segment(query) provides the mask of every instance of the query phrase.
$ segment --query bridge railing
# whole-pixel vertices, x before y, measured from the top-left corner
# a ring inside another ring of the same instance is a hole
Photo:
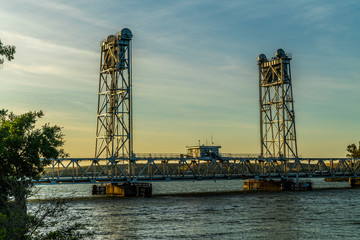
[[[342,158],[266,158],[244,157],[228,157],[222,156],[222,159],[215,159],[210,157],[202,158],[189,158],[167,155],[169,156],[161,156],[141,157],[137,154],[135,158],[129,159],[117,158],[119,159],[105,158],[65,158],[54,160],[45,170],[44,174],[38,183],[85,183],[108,182],[138,182],[161,181],[188,180],[210,180],[233,179],[266,179],[289,178],[302,178],[321,177],[325,178],[348,177],[356,177],[360,176],[360,159]]]
[[[182,153],[139,153],[135,154],[136,159],[137,158],[192,158],[192,157],[186,154]],[[255,158],[259,157],[259,154],[247,153],[221,153],[222,158],[223,157],[238,158],[247,158],[245,157]]]
[[[186,156],[186,154],[180,153],[136,153],[135,156],[137,158],[178,158]]]
[[[258,158],[259,156],[259,154],[247,153],[221,153],[222,158],[223,157],[236,158]]]

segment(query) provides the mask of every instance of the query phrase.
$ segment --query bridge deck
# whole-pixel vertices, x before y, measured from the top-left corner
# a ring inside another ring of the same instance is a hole
[[[213,158],[209,157],[201,158],[167,157],[163,156],[161,157],[138,157],[130,159],[118,158],[65,158],[53,160],[37,184],[49,184],[70,183],[74,184],[85,183],[110,183],[133,182],[172,181],[181,181],[188,180],[192,181],[211,180],[252,179],[280,179],[303,178],[325,178],[356,177],[360,176],[360,159],[346,158],[265,158],[243,157],[229,157]]]

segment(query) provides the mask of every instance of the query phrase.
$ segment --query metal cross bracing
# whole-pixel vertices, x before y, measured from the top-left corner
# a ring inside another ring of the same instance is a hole
[[[132,34],[129,29],[125,28],[115,36],[113,35],[108,36],[101,44],[100,70],[98,96],[97,119],[96,135],[95,158],[105,157],[106,158],[114,157],[119,158],[131,158],[133,153],[132,126],[132,78],[131,55],[131,44]]]
[[[360,159],[342,158],[297,158],[297,152],[294,109],[291,79],[290,63],[291,57],[281,49],[277,50],[276,57],[269,61],[263,53],[258,58],[259,72],[261,147],[261,157],[255,156],[220,155],[212,152],[211,156],[197,158],[181,154],[170,156],[166,154],[138,155],[133,154],[132,100],[131,31],[125,28],[115,36],[111,35],[101,43],[101,52],[96,135],[95,158],[62,158],[51,161],[51,165],[47,166],[44,173],[36,184],[83,183],[130,183],[159,181],[212,180],[251,179],[283,179],[321,177],[321,178],[354,177],[360,176]]]
[[[138,157],[130,159],[118,158],[65,158],[53,160],[51,165],[47,167],[45,173],[36,184],[81,183],[108,183],[137,182],[199,180],[221,180],[244,179],[273,179],[318,178],[360,177],[360,159],[342,158],[256,158],[250,157],[236,158],[224,157],[217,159],[208,157],[204,158],[168,157],[163,156],[161,157]],[[128,166],[130,160],[134,168],[130,173]]]
[[[259,91],[260,113],[260,127],[261,145],[260,149],[262,157],[292,157],[294,158],[298,156],[297,148],[295,124],[295,118],[294,105],[290,64],[291,57],[281,49],[278,49],[276,53],[276,57],[270,60],[266,58],[265,54],[260,54],[258,58],[259,74]]]

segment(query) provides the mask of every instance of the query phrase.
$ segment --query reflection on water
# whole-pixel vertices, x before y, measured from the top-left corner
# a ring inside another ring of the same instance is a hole
[[[338,189],[315,190],[308,192],[249,192],[237,191],[243,187],[242,181],[219,181],[215,182],[193,182],[153,183],[153,191],[155,196],[151,198],[128,198],[94,197],[90,195],[90,185],[70,185],[42,186],[38,194],[42,198],[47,198],[51,196],[74,197],[68,204],[72,215],[78,216],[80,221],[96,232],[95,239],[223,239],[359,239],[357,233],[360,222],[360,189],[344,189],[349,183],[335,183]],[[314,188],[334,186],[334,183],[326,183],[321,180],[314,180]],[[225,192],[229,193],[199,195],[198,192]],[[193,193],[188,195],[170,195],[179,193]]]

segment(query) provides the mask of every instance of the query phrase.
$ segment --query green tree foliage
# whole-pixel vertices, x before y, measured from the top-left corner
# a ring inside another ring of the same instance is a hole
[[[8,61],[12,61],[10,60],[14,59],[14,55],[16,51],[14,50],[16,49],[15,46],[13,46],[3,45],[0,39],[0,56],[5,56]],[[2,58],[0,58],[0,64],[1,66],[4,62],[4,59]]]
[[[354,144],[348,145],[347,147],[347,151],[350,153],[345,156],[352,158],[360,158],[360,141],[359,143],[359,147],[358,147]]]
[[[79,226],[76,223],[71,225],[61,224],[59,229],[49,225],[52,222],[48,219],[54,219],[57,223],[57,217],[64,212],[65,208],[63,202],[58,202],[49,205],[41,206],[33,213],[28,213],[26,200],[30,193],[33,185],[32,180],[39,179],[40,175],[44,170],[44,167],[50,163],[50,158],[56,158],[64,156],[64,152],[61,148],[64,143],[64,137],[59,126],[50,126],[50,124],[45,124],[40,128],[36,128],[36,121],[44,115],[42,111],[37,112],[33,111],[20,115],[16,115],[5,110],[0,110],[0,240],[5,239],[79,239],[82,235],[77,230]]]
[[[35,129],[35,122],[44,115],[42,111],[36,112],[29,112],[18,116],[5,110],[0,110],[0,158],[2,159],[2,163],[0,166],[0,174],[8,178],[12,177],[17,179],[24,180],[29,178],[36,179],[39,177],[45,166],[49,164],[49,158],[58,158],[63,152],[63,150],[58,148],[64,145],[64,141],[60,126],[50,126],[49,124],[45,124],[41,129]],[[44,160],[40,162],[39,158],[44,158]]]
[[[40,129],[35,129],[35,124],[37,120],[43,116],[43,112],[29,112],[18,116],[5,110],[0,110],[0,158],[1,162],[0,167],[0,179],[2,180],[0,184],[0,191],[6,194],[1,194],[2,200],[6,202],[12,195],[18,203],[24,205],[24,198],[27,194],[27,190],[32,184],[31,179],[38,179],[40,175],[43,171],[45,166],[50,163],[48,159],[53,158],[58,158],[63,151],[58,149],[64,144],[63,135],[59,126],[51,126],[47,123]],[[40,158],[45,158],[41,162]],[[10,187],[16,185],[16,188]]]

